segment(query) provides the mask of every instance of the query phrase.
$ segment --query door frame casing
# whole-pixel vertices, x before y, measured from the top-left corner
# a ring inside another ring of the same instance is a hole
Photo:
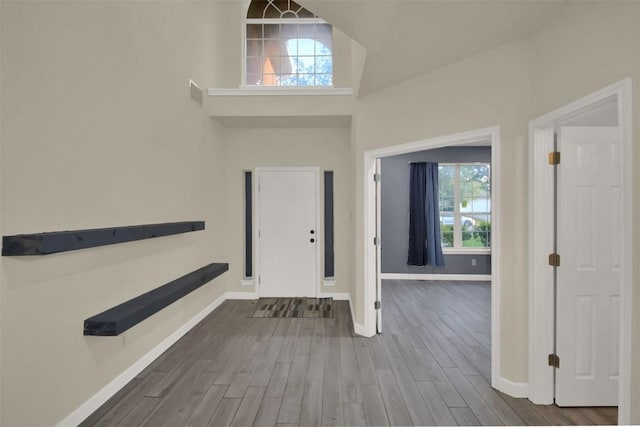
[[[621,162],[620,174],[622,189],[622,230],[632,230],[632,97],[631,78],[620,81],[530,121],[529,126],[529,399],[536,404],[551,404],[554,400],[554,368],[548,366],[546,357],[554,351],[554,312],[553,269],[548,266],[548,255],[553,252],[553,233],[549,231],[554,229],[553,170],[547,163],[547,154],[553,150],[553,130],[560,121],[614,98],[617,104]],[[631,386],[632,268],[632,234],[623,232],[621,250],[622,254],[620,332],[620,357],[618,418],[619,424],[629,424],[631,414]]]
[[[408,143],[372,150],[364,152],[364,205],[364,243],[364,325],[355,332],[368,337],[376,335],[376,311],[374,307],[376,292],[376,247],[373,243],[376,231],[375,204],[375,195],[376,187],[373,178],[376,168],[376,159],[407,153],[456,145],[464,145],[487,140],[491,148],[491,163],[492,183],[491,206],[492,211],[491,264],[492,273],[491,292],[491,386],[514,397],[527,397],[528,385],[513,382],[501,376],[500,369],[500,311],[501,269],[500,264],[501,242],[501,221],[502,215],[500,199],[501,191],[501,159],[500,126],[494,126]]]
[[[382,285],[381,287],[382,277],[381,267],[382,261],[382,244],[381,239],[382,233],[381,220],[381,180],[379,179],[374,182],[376,189],[375,197],[376,225],[375,235],[377,236],[376,253],[376,289],[374,298],[378,301],[381,301]],[[376,318],[375,320],[377,333],[382,333],[382,306],[376,309]],[[375,174],[381,176],[382,161],[380,157],[375,159]]]
[[[254,267],[255,287],[257,296],[261,297],[260,268],[260,239],[259,235],[260,219],[260,196],[259,192],[260,178],[260,173],[264,171],[299,171],[314,172],[315,178],[315,201],[316,207],[315,212],[316,232],[316,236],[322,236],[324,231],[321,222],[321,207],[319,182],[320,178],[320,167],[257,167],[254,169],[255,175],[253,186],[254,197],[253,202],[254,209],[253,226],[253,239],[255,266]],[[316,252],[315,261],[316,265],[315,286],[316,298],[320,297],[321,293],[321,273],[320,269],[321,263],[321,254],[320,245],[321,241],[318,237],[315,246]]]

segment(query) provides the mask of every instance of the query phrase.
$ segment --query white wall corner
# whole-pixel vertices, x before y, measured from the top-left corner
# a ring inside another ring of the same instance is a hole
[[[367,337],[371,337],[376,334],[375,333],[375,331],[372,335],[365,326],[361,324],[356,323],[355,318],[355,313],[353,305],[351,299],[350,294],[347,294],[350,296],[346,299],[349,301],[350,310],[352,319],[352,322],[354,326],[354,333],[361,336]]]
[[[354,324],[354,332],[358,335],[369,338],[370,337],[374,336],[376,334],[371,334],[365,326],[361,324],[355,323]]]

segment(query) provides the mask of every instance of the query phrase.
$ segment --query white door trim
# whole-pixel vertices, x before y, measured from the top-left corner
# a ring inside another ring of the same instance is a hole
[[[382,235],[381,228],[381,184],[380,180],[375,181],[376,191],[375,195],[376,225],[375,234],[377,242],[376,243],[376,289],[374,299],[381,302],[382,288],[381,286],[382,282],[382,271],[381,266],[382,262],[381,257],[382,256],[381,249],[381,242],[380,240]],[[376,316],[376,333],[382,333],[382,307],[377,309]],[[375,174],[381,176],[381,166],[382,168],[381,158],[377,158],[375,161]]]
[[[552,205],[552,169],[545,166],[549,145],[553,138],[551,129],[559,121],[614,97],[617,101],[622,163],[620,170],[623,196],[622,223],[623,230],[632,230],[632,97],[631,78],[627,78],[533,120],[529,124],[529,335],[529,399],[535,404],[551,404],[554,398],[553,368],[547,366],[547,355],[552,352],[554,335],[553,309],[554,303],[552,270],[547,264],[553,237],[548,231],[553,229]],[[618,424],[630,424],[631,405],[632,285],[632,233],[623,233],[622,256],[620,330],[620,360]],[[546,235],[538,230],[547,230]]]
[[[256,292],[259,298],[261,296],[260,271],[259,229],[260,209],[259,189],[260,177],[260,172],[265,171],[310,171],[315,173],[316,225],[316,236],[324,236],[323,224],[320,222],[321,216],[321,207],[319,183],[320,177],[320,171],[319,167],[258,167],[254,169],[255,178],[253,185],[253,204],[254,208],[253,227],[254,265]],[[316,297],[320,297],[321,293],[321,273],[320,269],[321,263],[321,254],[322,250],[321,241],[318,237],[318,241],[316,247],[316,276],[315,281]]]
[[[376,248],[372,241],[376,231],[375,208],[375,186],[373,181],[376,159],[396,155],[454,145],[472,144],[481,141],[490,141],[492,169],[492,234],[491,239],[492,255],[491,259],[492,273],[491,300],[491,355],[492,387],[516,397],[526,397],[527,384],[514,383],[502,377],[500,373],[500,299],[501,279],[500,275],[501,233],[501,206],[500,199],[501,191],[500,130],[499,125],[445,136],[367,151],[364,154],[364,192],[364,264],[364,323],[361,329],[365,336],[372,336],[376,334],[376,318],[374,306],[376,279]]]

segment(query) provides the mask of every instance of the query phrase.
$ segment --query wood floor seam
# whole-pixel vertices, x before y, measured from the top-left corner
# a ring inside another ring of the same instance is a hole
[[[251,318],[257,302],[248,300],[227,300],[167,350],[82,423],[81,427],[96,426],[292,426],[331,425],[342,426],[433,425],[575,425],[616,424],[617,408],[561,408],[554,405],[534,405],[529,400],[514,398],[491,388],[491,290],[487,282],[430,282],[385,280],[382,287],[383,315],[382,333],[370,338],[354,335],[349,302],[333,301],[334,318]]]

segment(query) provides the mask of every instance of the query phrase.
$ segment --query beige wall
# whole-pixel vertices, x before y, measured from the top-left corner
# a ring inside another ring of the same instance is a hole
[[[320,168],[321,173],[326,170],[334,171],[335,278],[336,286],[323,286],[321,292],[350,292],[352,272],[353,243],[350,237],[353,228],[352,214],[349,147],[350,129],[346,128],[306,129],[297,129],[225,129],[225,160],[226,170],[224,180],[226,191],[226,222],[225,244],[230,262],[229,280],[234,291],[254,291],[254,286],[239,286],[243,276],[244,235],[243,230],[243,171],[263,167],[311,166]],[[318,248],[324,255],[323,239],[319,239],[321,243]],[[322,207],[323,179],[321,174],[321,191],[320,198]],[[322,236],[322,218],[319,225],[319,235]],[[322,263],[320,270],[324,272],[324,257]]]
[[[84,337],[82,331],[84,319],[213,261],[226,261],[223,242],[224,210],[222,202],[224,170],[221,130],[189,96],[189,77],[206,87],[215,65],[214,36],[208,21],[216,2],[2,2],[2,177],[2,232],[9,234],[205,219],[206,231],[40,257],[3,257],[0,261],[2,272],[2,426],[50,426],[61,420],[223,293],[226,279],[223,275],[118,337]]]
[[[220,13],[214,16],[216,39],[215,53],[218,59],[217,65],[209,87],[222,88],[236,88],[240,86],[241,82],[241,64],[242,34],[243,6],[244,0],[237,0],[233,1],[221,1],[217,2]]]

